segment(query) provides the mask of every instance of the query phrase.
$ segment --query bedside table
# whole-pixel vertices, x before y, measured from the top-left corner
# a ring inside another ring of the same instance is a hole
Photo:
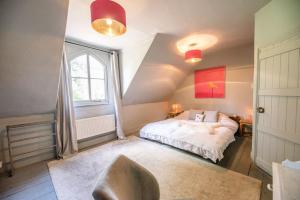
[[[240,127],[239,129],[240,125],[240,122],[241,118],[239,116],[235,115],[233,116],[229,116],[229,118],[235,121],[236,123],[237,121],[238,127],[238,128],[235,134],[235,135],[240,134]]]
[[[240,125],[239,132],[240,130],[240,135],[243,136],[246,134],[248,134],[252,135],[252,121],[246,120],[240,120]],[[246,131],[246,129],[250,130],[251,131]]]
[[[167,119],[173,118],[184,112],[185,111],[180,111],[182,112],[169,112],[166,118]]]

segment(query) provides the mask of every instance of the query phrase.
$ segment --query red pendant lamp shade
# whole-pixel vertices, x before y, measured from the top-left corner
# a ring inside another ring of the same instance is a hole
[[[98,32],[105,35],[114,36],[121,35],[125,33],[126,31],[126,14],[124,9],[122,6],[115,2],[110,0],[96,0],[90,5],[91,11],[91,15],[92,27]]]
[[[185,55],[185,61],[189,63],[191,63],[200,62],[202,59],[202,54],[201,50],[190,50],[186,52]]]

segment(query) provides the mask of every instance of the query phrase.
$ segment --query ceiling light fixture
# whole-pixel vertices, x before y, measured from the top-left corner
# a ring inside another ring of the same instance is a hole
[[[126,31],[126,14],[124,9],[122,6],[115,2],[110,0],[95,0],[91,5],[90,7],[91,11],[91,17],[92,27],[98,32],[105,35],[112,36],[116,36],[124,34]]]
[[[186,52],[185,55],[185,61],[188,63],[193,63],[200,62],[202,59],[202,54],[201,50],[190,50]]]
[[[218,39],[214,35],[208,34],[194,34],[189,36],[188,36],[180,40],[176,43],[177,48],[179,51],[179,52],[184,54],[186,52],[190,50],[197,49],[202,50],[202,51],[207,49],[213,46],[217,43]]]

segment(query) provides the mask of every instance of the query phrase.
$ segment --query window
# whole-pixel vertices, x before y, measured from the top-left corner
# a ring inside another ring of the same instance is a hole
[[[80,55],[74,58],[70,61],[71,73],[72,80],[73,98],[74,103],[75,101],[75,106],[82,106],[87,105],[102,104],[107,103],[107,85],[106,66],[94,56],[88,53]]]

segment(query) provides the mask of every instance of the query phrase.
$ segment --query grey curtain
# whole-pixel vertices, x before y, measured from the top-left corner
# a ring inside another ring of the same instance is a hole
[[[57,140],[56,144],[57,154],[58,158],[62,158],[67,155],[72,154],[78,151],[77,137],[73,105],[71,80],[69,68],[67,63],[65,51],[64,50],[62,61],[59,80],[59,84],[57,100],[56,111],[56,140]]]
[[[111,70],[113,86],[114,105],[115,109],[116,117],[116,129],[117,135],[119,139],[124,139],[126,138],[122,127],[122,107],[121,96],[120,81],[119,68],[118,63],[119,65],[118,58],[118,53],[114,51],[111,56]]]

